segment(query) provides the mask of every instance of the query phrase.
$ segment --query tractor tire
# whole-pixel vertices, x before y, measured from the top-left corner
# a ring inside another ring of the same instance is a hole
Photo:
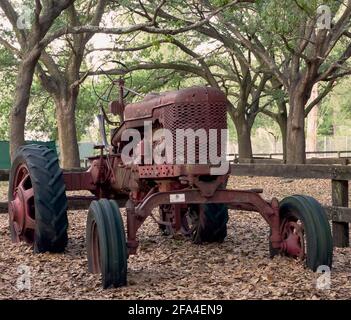
[[[87,220],[86,240],[88,261],[88,268],[91,273],[102,273],[102,283],[104,289],[111,287],[119,287],[127,285],[127,248],[125,235],[125,231],[121,214],[116,202],[112,200],[103,199],[92,202],[89,208]]]
[[[9,203],[13,200],[15,190],[19,182],[14,181],[18,173],[19,168],[27,170],[27,183],[29,187],[33,189],[34,197],[33,217],[35,220],[35,226],[31,241],[36,253],[49,252],[58,253],[64,251],[67,244],[68,238],[67,231],[68,227],[67,210],[67,199],[65,191],[65,186],[62,171],[59,166],[58,158],[53,150],[41,145],[26,145],[18,148],[11,168],[9,182]],[[10,228],[12,240],[16,239],[23,240],[16,232],[13,226],[13,222],[10,219]]]
[[[222,243],[227,235],[228,209],[226,205],[222,204],[206,204],[202,205],[192,205],[190,208],[190,216],[194,230],[192,239],[194,243],[199,244],[207,242],[209,243],[216,242]]]
[[[332,264],[333,245],[330,227],[327,217],[323,208],[315,199],[309,196],[299,195],[295,195],[284,198],[280,203],[279,209],[281,222],[280,230],[284,241],[289,236],[299,235],[299,241],[302,253],[298,256],[303,258],[307,267],[314,271],[320,266],[325,265],[331,268]],[[270,241],[270,252],[271,258],[277,254],[281,254],[294,257],[298,257],[297,255],[289,253],[289,249],[284,251],[273,249]],[[294,229],[288,226],[298,226],[299,222],[301,227],[297,227],[293,232],[286,231]],[[302,232],[297,232],[298,228]]]

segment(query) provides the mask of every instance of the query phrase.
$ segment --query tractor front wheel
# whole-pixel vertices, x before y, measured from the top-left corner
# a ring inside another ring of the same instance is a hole
[[[89,272],[102,274],[102,282],[104,288],[125,286],[127,283],[127,250],[124,226],[120,211],[115,201],[104,199],[92,202],[89,208],[87,220],[86,235],[88,263]]]
[[[305,261],[307,267],[315,271],[320,266],[325,265],[331,268],[332,262],[332,255],[333,251],[332,238],[329,222],[322,206],[312,197],[300,195],[295,195],[284,198],[280,203],[279,209],[280,219],[280,231],[283,242],[280,250],[274,249],[270,242],[270,251],[271,257],[279,253],[284,255],[293,257]]]

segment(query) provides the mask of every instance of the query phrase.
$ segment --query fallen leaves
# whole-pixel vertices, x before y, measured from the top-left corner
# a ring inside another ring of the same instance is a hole
[[[196,245],[183,238],[174,238],[161,236],[153,220],[149,218],[139,232],[140,247],[137,256],[130,256],[128,264],[128,287],[104,290],[100,286],[100,276],[87,271],[85,240],[86,211],[69,212],[69,241],[66,254],[33,254],[31,248],[24,244],[14,245],[10,242],[7,215],[0,215],[0,299],[172,299],[351,299],[351,248],[335,248],[334,253],[334,261],[331,277],[331,290],[317,290],[315,284],[319,274],[310,271],[297,261],[284,257],[269,258],[268,247],[268,227],[259,214],[231,210],[228,226],[228,237],[223,244]],[[324,180],[295,180],[289,181],[277,178],[245,177],[230,178],[229,186],[233,188],[264,188],[264,198],[276,197],[280,199],[290,194],[303,193],[312,195],[324,204],[331,204],[330,181]],[[16,280],[19,275],[17,269],[21,264],[28,265],[31,269],[31,290],[17,291]],[[0,199],[6,202],[7,186],[0,184]]]

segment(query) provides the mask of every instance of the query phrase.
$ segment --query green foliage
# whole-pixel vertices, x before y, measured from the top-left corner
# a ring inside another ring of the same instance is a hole
[[[329,95],[325,98],[320,106],[319,112],[319,116],[318,135],[328,135],[339,134],[345,136],[351,134],[351,129],[345,131],[345,128],[350,128],[351,122],[351,93],[350,89],[351,83],[351,77],[343,78]],[[337,128],[343,128],[342,132],[338,132]]]
[[[8,140],[9,136],[9,122],[11,107],[13,103],[15,87],[16,87],[16,81],[17,61],[12,54],[5,49],[0,47],[0,111],[0,140]]]
[[[82,85],[79,96],[78,101],[76,112],[76,124],[78,137],[78,141],[82,140],[87,132],[87,130],[94,120],[99,111],[99,110],[96,104],[96,96],[93,91],[91,85],[88,81],[83,87]]]
[[[290,46],[295,46],[300,27],[309,19],[316,16],[318,5],[328,4],[335,15],[338,1],[330,0],[257,0],[254,4],[242,3],[222,11],[221,18],[211,19],[212,29],[232,40],[233,34],[225,23],[229,23],[237,28],[248,38],[257,37],[279,64],[279,58],[291,55],[283,42],[282,37],[286,38]],[[172,35],[158,35],[141,33],[116,37],[116,47],[133,47],[150,42],[152,46],[140,52],[109,52],[101,55],[100,60],[116,59],[124,62],[129,66],[141,63],[178,63],[195,65],[202,67],[198,61],[182,51],[174,45],[175,39],[183,43],[189,48],[202,56],[214,74],[216,79],[222,88],[226,87],[229,99],[233,102],[234,106],[240,92],[240,87],[235,79],[234,63],[229,54],[237,48],[245,57],[249,55],[248,51],[238,43],[233,40],[233,49],[217,50],[209,38],[195,31],[191,31],[184,34]],[[206,80],[184,71],[158,70],[139,70],[132,73],[133,80],[132,89],[144,94],[154,91],[172,90],[189,86],[207,84]],[[54,103],[35,78],[32,86],[30,105],[28,110],[27,129],[32,132],[40,132],[50,139],[57,139],[57,128]],[[321,104],[320,113],[319,134],[331,134],[336,125],[351,122],[351,110],[350,81],[345,81]],[[1,94],[0,105],[0,139],[8,139],[8,119],[13,100],[15,88],[17,60],[0,45],[0,90]],[[84,139],[87,134],[87,129],[93,122],[95,116],[99,111],[96,105],[96,98],[91,83],[90,77],[81,85],[76,112],[76,120],[78,139]],[[188,21],[195,21],[200,19],[196,9],[206,8],[206,3],[196,6],[192,3],[180,0],[166,1],[162,8],[173,15],[182,17]],[[113,11],[108,14],[115,14],[120,25],[140,22],[142,18],[123,13],[119,16],[119,12],[131,8],[142,11],[138,0],[131,1],[123,0],[114,3]],[[52,46],[47,50],[62,71],[67,65],[68,59],[73,56],[69,41],[60,46]],[[83,25],[90,20],[94,10],[87,12],[90,4],[93,8],[99,0],[88,1],[78,0],[74,3],[77,9],[79,23]],[[253,128],[253,134],[259,127],[278,135],[279,129],[276,123],[269,117],[259,114],[256,119]],[[326,70],[349,44],[349,40],[337,43],[329,57],[323,63],[319,72]],[[158,18],[159,27],[173,29],[184,27],[187,24],[180,20]],[[277,101],[287,100],[286,90],[276,89],[271,91],[266,90],[267,97],[260,102],[264,103],[269,99]],[[70,20],[69,10],[56,19],[50,31],[54,31],[66,25]],[[219,7],[228,4],[230,0],[209,0],[210,6]],[[151,16],[157,4],[151,1],[142,1]],[[2,36],[15,42],[13,32],[4,28],[0,32]],[[232,120],[228,119],[231,140],[237,138]],[[98,81],[97,88],[101,92],[110,83],[106,79]],[[252,54],[252,67],[262,68],[260,61]],[[93,68],[91,64],[84,62],[81,71]],[[140,97],[130,94],[128,102],[140,100]],[[113,90],[111,99],[117,98],[117,90]],[[69,35],[64,38],[72,42],[73,36]],[[33,1],[25,0],[28,5],[33,7]],[[275,106],[269,106],[270,110],[276,112]],[[235,67],[241,68],[237,58]],[[163,39],[170,43],[162,43]]]
[[[9,136],[9,124],[10,112],[13,101],[13,94],[15,87],[15,80],[12,74],[6,73],[0,73],[0,89],[1,93],[0,106],[0,140],[8,140]]]
[[[229,138],[230,142],[237,142],[237,133],[234,124],[232,120],[228,114],[227,118],[227,122]]]
[[[319,117],[318,132],[317,130],[318,135],[325,136],[330,136],[334,134],[333,119],[333,111],[331,107],[329,105],[323,104],[320,109],[319,112]]]
[[[289,55],[289,51],[287,51],[286,46],[282,39],[284,37],[292,49],[300,38],[300,31],[302,26],[312,19],[314,19],[318,16],[317,11],[318,7],[322,5],[326,5],[330,7],[332,15],[335,15],[340,3],[334,0],[256,0],[253,10],[247,13],[247,21],[243,21],[243,28],[248,31],[256,30],[260,32],[260,38],[263,44],[273,49]]]
[[[15,67],[17,65],[17,61],[15,58],[12,53],[5,49],[0,47],[0,72],[7,69]]]
[[[270,96],[272,97],[274,101],[279,102],[283,102],[287,100],[288,96],[286,91],[278,88],[279,89],[271,90],[269,92]]]
[[[259,113],[256,118],[254,124],[252,128],[252,134],[256,134],[258,129],[264,129],[267,133],[269,132],[275,136],[277,137],[281,137],[281,134],[280,129],[277,123],[273,119],[268,116],[263,114],[264,113]]]
[[[215,6],[218,7],[220,7],[226,5],[231,1],[227,0],[211,0],[210,3]]]

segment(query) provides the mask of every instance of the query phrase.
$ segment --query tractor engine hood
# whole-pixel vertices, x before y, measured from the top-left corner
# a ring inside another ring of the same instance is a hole
[[[125,108],[124,113],[124,121],[138,120],[140,119],[152,117],[154,109],[176,104],[179,105],[197,104],[202,103],[206,104],[219,103],[227,103],[227,100],[224,94],[218,89],[211,87],[193,87],[174,91],[170,91],[159,94],[149,94],[140,102],[128,104]]]

